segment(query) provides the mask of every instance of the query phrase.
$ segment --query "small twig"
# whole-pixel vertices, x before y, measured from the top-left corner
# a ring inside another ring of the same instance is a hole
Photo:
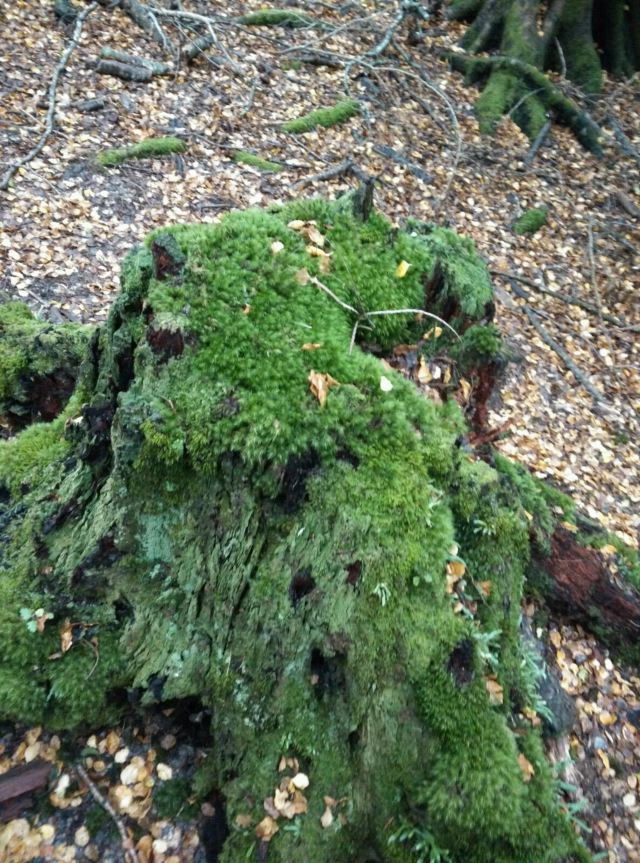
[[[250,91],[244,106],[239,112],[239,116],[245,116],[250,110],[253,104],[257,90],[258,85],[259,81],[259,76],[256,72],[250,88]]]
[[[558,53],[559,58],[561,67],[561,78],[566,80],[567,70],[566,61],[562,47],[560,42],[557,36],[554,41],[556,49]]]
[[[551,127],[551,120],[547,118],[547,120],[531,145],[523,161],[525,166],[530,166],[535,158],[539,150],[547,137]]]
[[[72,37],[55,68],[49,87],[49,104],[45,128],[40,138],[34,147],[23,157],[9,167],[0,180],[0,191],[6,191],[11,180],[18,170],[30,162],[41,152],[54,129],[56,117],[56,97],[58,82],[68,62],[72,52],[78,43],[85,20],[98,6],[98,2],[93,2],[77,15]]]
[[[104,809],[113,821],[117,828],[122,840],[122,846],[127,863],[140,863],[139,858],[134,848],[132,840],[127,834],[126,829],[122,820],[115,811],[109,802],[101,793],[86,771],[79,763],[74,763],[74,769],[79,778],[84,782],[95,801]]]
[[[593,314],[599,314],[598,308],[589,302],[547,288],[529,279],[515,274],[497,270],[490,270],[491,275],[509,281],[519,282],[532,288],[545,295],[547,295],[567,304],[574,305],[583,309]],[[602,318],[622,330],[636,332],[640,332],[640,326],[634,325],[628,325],[619,319],[606,313],[602,313]]]
[[[325,181],[352,172],[354,168],[354,164],[350,159],[346,159],[338,164],[332,166],[317,174],[305,177],[295,183],[293,187],[297,188],[302,187],[318,181]]]

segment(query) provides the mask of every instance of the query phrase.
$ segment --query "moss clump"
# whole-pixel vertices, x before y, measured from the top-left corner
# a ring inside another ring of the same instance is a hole
[[[310,27],[316,25],[315,19],[303,11],[294,9],[272,9],[266,8],[244,15],[237,19],[239,23],[250,26],[283,26],[291,28]]]
[[[111,167],[119,165],[130,159],[154,158],[176,153],[184,153],[187,148],[186,142],[176,137],[170,136],[158,138],[148,138],[136,144],[127,147],[108,149],[99,152],[97,156],[98,163],[104,167]]]
[[[153,793],[153,804],[157,817],[161,819],[190,818],[197,817],[199,807],[194,801],[190,780],[182,778],[174,778],[161,783]]]
[[[345,99],[330,107],[317,109],[307,114],[287,122],[283,124],[283,130],[292,133],[303,133],[312,131],[319,126],[326,128],[345,122],[358,113],[360,109],[359,103],[353,99]]]
[[[548,211],[548,207],[540,207],[538,208],[531,208],[525,211],[514,223],[514,230],[516,234],[520,235],[536,233],[547,221]]]
[[[3,422],[13,428],[19,428],[33,421],[54,419],[63,409],[73,390],[90,333],[89,328],[74,324],[52,325],[36,318],[24,304],[15,301],[0,305],[0,426]]]
[[[233,160],[237,163],[249,165],[263,171],[277,173],[283,170],[283,166],[279,163],[270,161],[249,152],[238,150],[233,155]]]
[[[400,825],[432,839],[456,863],[558,863],[577,849],[577,839],[563,819],[533,734],[519,724],[516,707],[524,700],[517,622],[529,552],[529,520],[493,468],[467,459],[454,443],[466,427],[455,402],[437,406],[360,346],[366,341],[384,349],[419,339],[425,324],[409,314],[365,318],[368,310],[448,306],[465,326],[482,319],[492,294],[486,268],[469,243],[446,229],[414,223],[398,232],[378,213],[359,223],[344,205],[308,200],[265,211],[230,213],[218,225],[178,226],[154,233],[123,265],[123,291],[91,344],[76,400],[59,426],[51,426],[47,446],[65,446],[40,475],[0,499],[0,707],[1,717],[68,726],[102,717],[120,687],[139,687],[143,703],[190,696],[199,698],[215,715],[208,781],[223,790],[231,832],[219,859],[234,863],[248,855],[255,838],[235,826],[238,814],[263,819],[263,802],[284,779],[277,766],[283,754],[295,759],[310,779],[307,813],[296,817],[293,831],[281,829],[269,845],[269,861],[307,860],[313,863],[354,859],[365,846],[376,859],[410,862],[407,843],[388,843]],[[307,251],[308,239],[290,222],[314,223],[331,255],[328,273]],[[27,459],[25,434],[0,447],[0,470],[10,457]],[[455,597],[447,592],[447,569],[463,560],[468,574]],[[50,613],[44,632],[31,632],[20,613],[25,607]],[[77,622],[72,649],[55,659],[66,619]],[[320,825],[325,795],[341,801],[330,828]],[[485,678],[492,672],[503,689],[503,703],[491,703]],[[535,781],[526,782],[517,760],[522,753],[535,765]],[[496,637],[495,663],[480,649]],[[355,321],[362,322],[354,351],[348,350]],[[411,264],[403,279],[395,275],[402,260]],[[476,584],[492,584],[482,601]],[[322,404],[317,378],[329,389]]]

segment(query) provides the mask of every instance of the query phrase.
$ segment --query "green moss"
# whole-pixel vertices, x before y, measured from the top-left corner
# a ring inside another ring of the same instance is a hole
[[[243,151],[235,151],[233,157],[235,162],[252,166],[264,171],[277,173],[283,170],[283,166],[279,163],[273,162],[251,153]]]
[[[282,127],[284,131],[292,133],[302,133],[312,131],[318,127],[328,128],[347,121],[360,112],[359,102],[353,99],[345,99],[330,107],[317,109],[302,116],[284,123]]]
[[[239,23],[250,26],[283,26],[292,28],[307,27],[313,26],[317,23],[315,19],[302,10],[290,9],[272,9],[266,8],[242,16],[237,19]]]
[[[97,156],[98,163],[104,167],[111,167],[119,165],[130,159],[159,157],[175,153],[184,153],[187,148],[186,142],[176,137],[170,136],[158,138],[148,138],[136,144],[127,147],[108,149],[99,152]]]
[[[48,419],[61,411],[68,400],[78,373],[90,332],[89,328],[74,324],[65,324],[53,327],[50,323],[36,318],[24,304],[16,302],[0,304],[0,415],[11,424],[19,427],[43,416]],[[39,394],[34,398],[36,389]]]
[[[524,745],[510,721],[522,682],[517,621],[529,551],[529,520],[500,473],[481,462],[469,461],[454,444],[466,427],[455,402],[437,406],[361,346],[413,343],[426,328],[413,314],[366,317],[366,311],[408,308],[451,309],[477,355],[495,355],[499,339],[490,327],[471,333],[492,298],[488,273],[472,244],[447,230],[414,222],[398,232],[378,213],[362,224],[342,205],[315,201],[228,215],[217,225],[177,226],[154,233],[123,265],[123,291],[90,346],[79,397],[42,445],[66,447],[47,456],[48,466],[23,468],[31,487],[0,506],[0,716],[72,726],[107,715],[117,689],[139,686],[143,702],[195,696],[216,715],[206,781],[224,789],[229,824],[241,813],[264,818],[263,802],[283,779],[277,767],[282,754],[295,757],[309,778],[308,811],[269,843],[270,862],[353,860],[365,846],[379,859],[411,860],[410,850],[388,840],[401,823],[447,850],[453,863],[556,863],[573,852],[577,840],[562,818],[542,765],[538,782],[525,783],[517,759]],[[445,580],[456,542],[468,573],[462,594],[467,614],[460,614]],[[307,251],[308,240],[290,221],[314,222],[331,257],[328,273]],[[484,646],[494,641],[505,703],[491,705],[484,680],[490,669]],[[245,858],[255,837],[233,825],[220,859],[232,863]],[[179,250],[176,275],[158,279],[152,265],[151,244]],[[24,607],[52,614],[43,633],[31,633],[19,613]],[[82,622],[72,649],[55,659],[66,619]],[[320,826],[326,794],[342,802],[330,829]],[[334,379],[323,405],[310,385],[314,372]],[[0,449],[0,459],[15,451],[29,465],[24,434]],[[175,806],[186,786],[160,786],[160,800]],[[401,260],[411,264],[403,279],[396,275]],[[355,322],[360,324],[354,350],[349,349]],[[481,581],[493,585],[482,600]]]
[[[183,778],[174,778],[163,782],[154,790],[153,803],[157,817],[161,819],[173,819],[180,817],[187,819],[197,817],[199,807],[194,801],[190,781]]]
[[[531,208],[525,211],[515,222],[513,227],[516,234],[520,235],[529,234],[534,234],[546,223],[548,215],[548,207],[540,207],[538,208]]]

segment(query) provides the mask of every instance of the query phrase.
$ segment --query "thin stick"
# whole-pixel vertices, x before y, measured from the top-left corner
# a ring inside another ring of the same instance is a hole
[[[30,162],[41,152],[54,129],[56,117],[56,95],[59,78],[65,69],[72,52],[78,44],[85,20],[98,6],[98,2],[93,2],[82,11],[77,17],[72,37],[55,68],[49,87],[49,104],[45,129],[36,145],[23,157],[9,167],[0,180],[0,191],[6,191],[11,180],[18,170]]]
[[[491,275],[509,281],[519,282],[528,286],[538,291],[544,295],[547,295],[568,304],[577,306],[593,314],[599,314],[598,308],[592,304],[578,298],[569,296],[560,292],[551,290],[527,278],[510,273],[497,270],[490,270]],[[634,325],[628,325],[619,319],[613,316],[603,312],[602,318],[622,330],[634,332],[640,332],[640,326]]]
[[[351,172],[354,166],[351,159],[346,159],[338,164],[332,166],[317,174],[305,177],[295,183],[294,187],[298,188],[312,183],[318,181],[325,181]]]
[[[95,801],[104,809],[114,822],[122,839],[122,846],[127,863],[141,863],[133,845],[132,839],[128,836],[123,822],[109,802],[101,793],[84,768],[78,762],[74,766],[74,770],[87,787]]]

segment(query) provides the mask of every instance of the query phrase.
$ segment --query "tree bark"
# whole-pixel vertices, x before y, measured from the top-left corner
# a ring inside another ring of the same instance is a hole
[[[493,52],[493,58],[483,58],[485,63],[465,68],[472,79],[489,75],[476,107],[482,130],[489,132],[494,131],[501,117],[510,111],[518,124],[533,140],[543,127],[551,111],[564,123],[568,119],[557,107],[567,97],[549,83],[543,88],[531,75],[525,82],[503,62],[490,66],[486,65],[487,60],[510,59],[542,72],[550,68],[565,72],[569,79],[587,94],[597,93],[601,87],[603,67],[618,76],[628,76],[640,67],[640,28],[634,26],[640,19],[640,1],[606,3],[601,0],[556,0],[545,7],[539,0],[458,0],[450,5],[449,13],[452,18],[470,20],[470,25],[460,44],[470,53]],[[598,146],[591,137],[578,136],[586,147],[597,152]]]

